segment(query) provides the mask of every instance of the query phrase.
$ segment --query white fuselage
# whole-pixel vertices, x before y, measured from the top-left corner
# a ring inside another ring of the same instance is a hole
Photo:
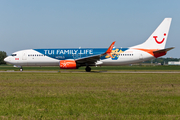
[[[30,50],[24,50],[16,52],[12,54],[14,56],[9,56],[5,58],[5,61],[10,64],[12,64],[18,66],[59,66],[59,64],[61,60],[53,58],[47,55],[45,55],[32,49],[28,49]],[[119,56],[117,60],[113,60],[110,58],[105,59],[101,59],[94,65],[109,66],[124,65],[141,62],[144,61],[152,59],[156,58],[155,57],[148,53],[140,50],[130,49],[129,49],[125,51],[124,52],[119,54]],[[72,59],[70,60],[75,60],[73,59]]]

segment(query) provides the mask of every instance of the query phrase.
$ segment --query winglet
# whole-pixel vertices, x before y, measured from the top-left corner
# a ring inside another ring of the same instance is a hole
[[[110,46],[106,52],[106,54],[110,54],[113,48],[116,41],[114,41]]]
[[[110,46],[105,53],[106,54],[107,54],[112,58],[114,57],[110,54],[113,48],[116,41],[114,41]]]

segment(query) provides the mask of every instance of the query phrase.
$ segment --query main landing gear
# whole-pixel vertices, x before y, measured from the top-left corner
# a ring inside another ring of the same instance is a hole
[[[86,72],[90,72],[91,70],[92,69],[88,66],[85,68]]]

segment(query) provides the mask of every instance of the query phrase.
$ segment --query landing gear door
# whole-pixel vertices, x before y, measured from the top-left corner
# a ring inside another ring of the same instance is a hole
[[[27,60],[27,56],[26,52],[23,52],[22,55],[22,60]]]

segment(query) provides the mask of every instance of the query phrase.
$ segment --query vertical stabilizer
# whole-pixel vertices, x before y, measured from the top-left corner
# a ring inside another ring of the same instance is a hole
[[[157,28],[145,42],[139,45],[137,45],[130,48],[136,48],[151,49],[164,49],[166,44],[167,39],[170,26],[172,18],[165,18],[162,22]]]

